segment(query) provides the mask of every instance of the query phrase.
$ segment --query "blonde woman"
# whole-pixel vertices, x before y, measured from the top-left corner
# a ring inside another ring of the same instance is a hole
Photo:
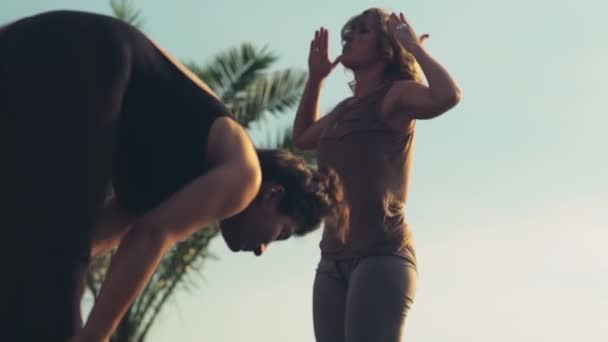
[[[409,226],[406,219],[405,207],[412,163],[416,120],[436,118],[459,103],[460,91],[446,70],[424,49],[421,42],[429,36],[419,37],[403,16],[372,8],[350,19],[344,26],[341,33],[343,48],[342,55],[331,62],[328,55],[328,31],[322,28],[316,32],[310,46],[309,65],[309,79],[294,124],[294,141],[299,149],[317,149],[319,167],[330,167],[337,171],[343,184],[350,218],[344,227],[337,227],[338,220],[326,221],[321,246],[322,255],[315,280],[313,305],[316,342],[396,342],[402,339],[406,317],[414,301],[417,279],[416,259]],[[354,95],[341,102],[327,115],[319,119],[318,108],[319,96],[324,80],[339,62],[352,72],[355,78],[351,85]],[[428,84],[423,84],[417,70],[422,70]]]

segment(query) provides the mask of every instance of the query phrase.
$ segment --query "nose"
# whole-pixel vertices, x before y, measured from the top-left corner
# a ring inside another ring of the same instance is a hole
[[[254,253],[256,256],[260,256],[265,252],[267,248],[267,244],[261,244],[261,245],[257,247],[254,249]]]

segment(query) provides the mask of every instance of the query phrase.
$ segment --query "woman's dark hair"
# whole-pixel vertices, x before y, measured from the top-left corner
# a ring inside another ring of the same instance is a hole
[[[279,206],[281,212],[293,218],[297,223],[295,235],[302,236],[317,229],[323,220],[331,220],[331,227],[338,229],[337,234],[341,239],[345,239],[348,222],[348,210],[344,200],[344,192],[338,175],[334,170],[328,169],[317,170],[309,166],[304,159],[284,150],[257,150],[261,167],[263,180],[277,183],[285,188],[285,194]]]

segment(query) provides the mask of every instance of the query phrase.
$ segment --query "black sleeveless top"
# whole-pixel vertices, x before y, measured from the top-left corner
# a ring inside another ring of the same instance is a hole
[[[155,207],[207,170],[208,166],[204,164],[209,130],[216,118],[223,116],[230,116],[228,108],[216,98],[200,87],[187,76],[142,34],[133,29],[123,35],[131,50],[132,60],[130,77],[123,101],[123,108],[120,120],[118,157],[114,179],[115,192],[121,204],[130,214],[139,215]]]

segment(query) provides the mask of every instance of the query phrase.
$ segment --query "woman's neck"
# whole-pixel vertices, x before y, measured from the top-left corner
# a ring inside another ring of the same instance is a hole
[[[382,73],[384,66],[380,64],[378,67],[356,70],[354,73],[355,78],[355,82],[354,97],[357,98],[365,96],[378,88],[384,81]]]

